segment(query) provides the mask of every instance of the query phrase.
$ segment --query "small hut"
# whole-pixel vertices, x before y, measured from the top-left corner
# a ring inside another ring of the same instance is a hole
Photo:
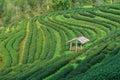
[[[86,38],[87,37],[82,36],[81,37],[75,38],[72,39],[67,42],[68,43],[70,43],[70,48],[68,48],[72,51],[77,51],[82,49],[82,45],[88,42],[90,40]]]

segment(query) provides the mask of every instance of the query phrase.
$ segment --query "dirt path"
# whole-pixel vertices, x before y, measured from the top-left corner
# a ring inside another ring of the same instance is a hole
[[[19,65],[23,64],[22,63],[23,55],[25,47],[26,42],[28,37],[29,31],[29,21],[27,24],[26,30],[26,34],[20,45],[19,58]]]

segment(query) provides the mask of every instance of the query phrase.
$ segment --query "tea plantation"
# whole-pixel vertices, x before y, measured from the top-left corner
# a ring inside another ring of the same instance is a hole
[[[0,32],[0,80],[120,80],[120,6],[118,3],[117,5],[101,6],[102,7],[90,8],[83,8],[61,11],[55,12],[47,14],[42,16],[38,16],[28,19],[23,20],[16,25],[17,26],[12,26],[5,28],[3,28]],[[80,36],[84,36],[91,40],[83,46],[83,49],[77,52],[69,50],[69,44],[65,42],[69,40]]]

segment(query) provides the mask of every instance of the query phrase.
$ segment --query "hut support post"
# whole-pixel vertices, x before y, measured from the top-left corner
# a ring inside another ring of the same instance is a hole
[[[70,42],[70,50],[72,50],[72,42]]]
[[[76,41],[76,53],[77,51],[77,39]]]
[[[82,50],[82,43],[80,47],[81,47]]]

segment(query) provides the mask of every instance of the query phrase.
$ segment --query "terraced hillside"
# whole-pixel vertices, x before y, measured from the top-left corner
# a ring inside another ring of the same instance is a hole
[[[120,23],[120,5],[112,5],[110,6],[106,6],[94,8],[90,8],[88,9],[84,8],[71,10],[56,12],[57,13],[52,13],[42,16],[37,16],[31,19],[25,20],[24,20],[15,26],[11,26],[7,28],[2,29],[1,33],[0,34],[0,80],[119,80],[120,78]],[[69,40],[80,36],[84,36],[91,40],[87,43],[88,44],[83,45],[83,49],[77,53],[73,51],[69,51],[69,44],[65,42]]]

